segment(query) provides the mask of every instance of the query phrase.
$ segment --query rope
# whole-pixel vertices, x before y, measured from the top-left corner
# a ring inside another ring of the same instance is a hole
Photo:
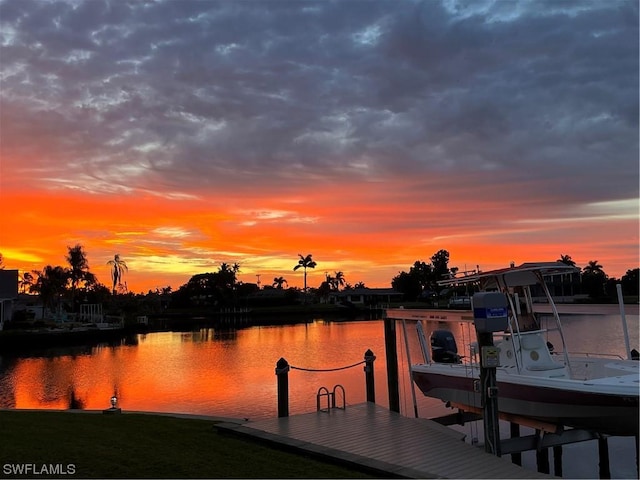
[[[293,369],[310,372],[327,372],[343,370],[357,366],[366,363],[366,361],[364,360],[354,364],[342,367],[333,368],[329,369],[315,369],[296,367],[294,366],[290,366],[291,369]]]

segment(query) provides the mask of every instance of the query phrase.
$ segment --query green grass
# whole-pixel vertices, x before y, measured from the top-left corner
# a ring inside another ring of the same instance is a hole
[[[56,477],[97,478],[372,478],[363,472],[277,449],[258,443],[218,433],[210,421],[137,414],[105,415],[101,414],[53,412],[24,412],[2,411],[0,415],[0,431],[2,436],[0,451],[0,478],[18,477],[8,474],[6,464],[34,464],[41,472],[43,464],[74,465],[75,475],[52,475]],[[35,474],[30,477],[47,478],[47,475]]]

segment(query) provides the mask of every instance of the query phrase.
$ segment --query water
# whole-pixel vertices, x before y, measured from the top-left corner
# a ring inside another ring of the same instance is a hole
[[[19,408],[65,409],[70,407],[71,395],[84,409],[103,409],[110,406],[109,399],[115,392],[120,407],[127,410],[175,412],[255,419],[274,417],[277,413],[275,364],[282,356],[293,366],[302,369],[330,369],[359,364],[351,368],[330,372],[312,372],[294,369],[289,373],[290,414],[315,411],[318,389],[324,386],[330,390],[337,384],[344,386],[346,405],[360,403],[366,400],[364,375],[362,361],[366,350],[371,349],[375,355],[376,403],[388,407],[383,321],[332,321],[316,320],[310,323],[223,331],[206,328],[191,332],[162,332],[139,335],[122,345],[53,349],[14,357],[0,356],[0,408]],[[564,318],[569,350],[596,351],[601,348],[624,357],[625,351],[619,317],[612,315],[587,316],[572,315]],[[594,478],[598,476],[596,442],[565,446],[564,475],[571,478]],[[634,438],[612,438],[610,442],[611,474],[617,478],[635,477]],[[400,375],[401,413],[413,417],[412,389],[408,377],[406,344],[398,321],[398,351]],[[452,413],[441,401],[425,397],[416,391],[418,409],[420,417],[431,417]],[[409,354],[413,363],[421,360],[421,353],[415,337],[415,322],[407,322]],[[448,324],[455,333],[459,347],[469,342],[470,333],[465,323]],[[632,348],[638,348],[638,315],[627,315]],[[483,437],[475,423],[455,428],[467,434],[469,440]],[[523,460],[525,467],[535,469],[535,455],[524,453]],[[501,427],[508,437],[508,424]]]

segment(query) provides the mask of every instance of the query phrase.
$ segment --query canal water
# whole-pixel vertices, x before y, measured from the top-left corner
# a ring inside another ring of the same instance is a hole
[[[0,408],[33,409],[65,409],[73,406],[88,409],[103,409],[110,406],[109,400],[115,394],[123,410],[174,412],[253,419],[277,416],[276,363],[283,356],[293,368],[289,374],[290,415],[316,411],[319,388],[324,387],[331,391],[337,384],[344,388],[345,396],[337,395],[337,403],[350,405],[366,401],[363,362],[365,353],[369,348],[377,356],[374,364],[376,403],[388,407],[383,320],[329,321],[317,319],[310,322],[277,326],[258,326],[240,329],[202,328],[187,332],[160,332],[135,335],[115,345],[57,348],[24,353],[18,356],[0,356]],[[600,351],[625,355],[624,337],[619,315],[568,315],[563,320],[569,351],[595,352]],[[415,322],[406,322],[407,338],[405,342],[402,322],[397,321],[397,345],[400,376],[401,414],[414,417],[413,393],[407,365],[421,360],[422,356],[415,334]],[[569,478],[598,478],[597,442],[587,442],[564,447],[564,477]],[[612,477],[617,478],[636,478],[634,438],[611,437],[609,441]],[[427,418],[451,413],[440,400],[426,398],[417,389],[415,393],[419,416]],[[463,354],[471,334],[466,323],[448,320],[446,328],[453,330]],[[638,314],[627,315],[631,348],[639,348]],[[467,441],[482,440],[483,434],[475,423],[454,428],[467,434]],[[524,454],[522,459],[526,467],[535,469],[535,455]],[[506,424],[501,426],[506,437],[510,429]],[[437,328],[439,324],[436,318],[428,329]]]

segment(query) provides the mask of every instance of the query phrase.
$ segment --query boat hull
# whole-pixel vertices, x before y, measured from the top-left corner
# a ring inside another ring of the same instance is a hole
[[[498,397],[498,410],[502,413],[526,417],[560,426],[585,429],[612,435],[628,436],[638,434],[639,412],[638,391],[629,391],[616,394],[563,388],[532,383],[530,378],[521,379],[519,375],[511,375],[507,379],[497,376]],[[412,374],[415,383],[425,395],[461,405],[466,405],[481,409],[482,404],[478,386],[478,375],[460,375],[464,367],[449,365],[436,365],[436,368],[413,369]]]

